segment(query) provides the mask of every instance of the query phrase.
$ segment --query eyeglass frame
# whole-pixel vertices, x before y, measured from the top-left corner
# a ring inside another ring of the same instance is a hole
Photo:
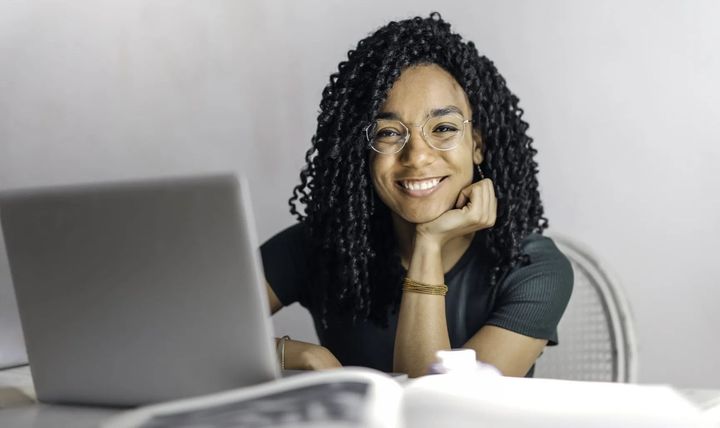
[[[399,145],[399,149],[393,152],[383,152],[376,149],[373,145],[373,141],[370,137],[369,130],[375,123],[376,125],[378,119],[371,121],[363,130],[369,146],[372,150],[380,154],[390,155],[399,153],[406,145],[410,138],[410,127],[415,128],[421,128],[421,135],[423,139],[432,149],[440,151],[449,151],[458,147],[460,143],[459,142],[452,147],[444,149],[436,147],[430,142],[425,134],[424,128],[430,120],[436,116],[429,115],[421,125],[410,124],[410,126],[407,125],[402,121],[398,119],[385,119],[388,120],[393,120],[401,124],[406,130],[404,141]],[[451,115],[456,115],[463,119],[462,126],[463,124],[462,130],[463,134],[460,138],[464,137],[465,128],[465,124],[472,123],[473,119],[465,119],[461,114],[453,112]]]

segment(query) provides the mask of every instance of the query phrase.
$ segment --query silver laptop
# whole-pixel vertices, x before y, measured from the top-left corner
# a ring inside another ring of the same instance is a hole
[[[211,176],[49,188],[0,194],[0,215],[31,369],[38,400],[49,402],[113,405],[136,405],[214,392],[276,379],[279,375],[272,339],[272,329],[247,186],[232,175]]]
[[[27,364],[27,357],[25,349],[15,297],[1,229],[0,227],[0,369],[12,367]]]

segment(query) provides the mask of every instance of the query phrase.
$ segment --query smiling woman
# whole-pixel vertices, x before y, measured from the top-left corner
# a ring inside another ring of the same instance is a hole
[[[572,291],[572,272],[568,261],[542,232],[547,226],[538,189],[536,155],[517,101],[492,63],[478,53],[473,43],[462,40],[438,14],[389,23],[356,45],[323,92],[317,130],[289,206],[300,222],[271,238],[262,248],[272,312],[297,300],[311,312],[322,345],[279,339],[285,368],[317,369],[341,365],[360,365],[417,376],[425,373],[437,350],[464,347],[475,349],[480,360],[497,366],[505,375],[532,375],[533,364],[546,345],[558,344],[556,328]]]
[[[471,111],[466,95],[451,75],[435,64],[413,66],[404,71],[392,87],[378,117],[395,117],[395,121],[377,120],[376,132],[368,136],[373,148],[390,144],[382,142],[389,138],[383,133],[398,127],[402,130],[396,133],[403,138],[396,141],[393,149],[378,150],[370,153],[370,171],[373,185],[380,199],[390,209],[393,222],[426,223],[455,207],[461,190],[472,183],[474,166],[482,161],[481,145],[473,139],[470,132],[465,133],[464,129],[470,121]],[[409,132],[404,123],[420,125],[410,127],[423,129],[421,132]]]

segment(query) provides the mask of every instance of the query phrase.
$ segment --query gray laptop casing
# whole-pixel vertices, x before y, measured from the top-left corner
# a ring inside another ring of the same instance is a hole
[[[27,364],[27,357],[24,344],[12,281],[1,228],[0,229],[0,369]]]
[[[273,343],[270,316],[247,187],[232,174],[18,191],[0,195],[0,214],[25,339],[38,400],[50,402],[114,405],[138,405],[230,389],[274,379],[279,376]]]

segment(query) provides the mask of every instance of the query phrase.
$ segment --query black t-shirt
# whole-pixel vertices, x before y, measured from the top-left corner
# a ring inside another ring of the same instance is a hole
[[[531,258],[528,265],[516,268],[507,275],[494,287],[489,286],[491,270],[490,255],[482,243],[479,232],[464,255],[444,276],[449,291],[446,296],[446,314],[450,343],[453,348],[460,347],[484,325],[493,325],[531,337],[547,339],[550,345],[556,345],[558,341],[556,328],[570,297],[573,284],[573,275],[570,263],[549,238],[534,234],[523,241],[523,251]],[[287,306],[297,301],[311,312],[321,344],[330,350],[343,365],[364,366],[387,372],[392,371],[394,342],[398,314],[389,312],[389,326],[383,328],[370,321],[357,320],[354,324],[350,317],[344,317],[331,311],[327,313],[327,329],[323,328],[318,311],[313,311],[310,299],[309,267],[310,247],[302,223],[298,223],[277,234],[262,245],[261,250],[266,279],[283,305]]]

